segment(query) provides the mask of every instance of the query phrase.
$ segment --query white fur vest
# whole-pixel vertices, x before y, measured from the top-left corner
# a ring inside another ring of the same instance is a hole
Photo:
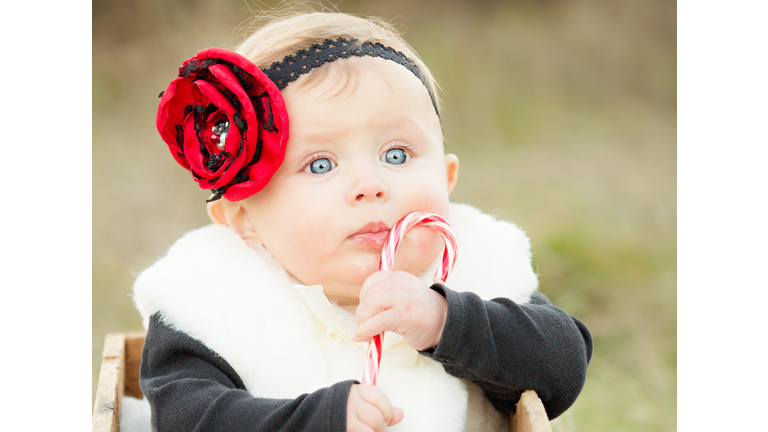
[[[366,354],[365,349],[327,330],[311,310],[301,293],[294,287],[298,283],[266,250],[249,248],[240,237],[226,227],[212,225],[188,233],[176,242],[163,257],[139,276],[134,287],[134,300],[146,326],[151,315],[160,312],[165,323],[199,340],[225,359],[237,372],[250,393],[257,397],[292,398],[349,379],[361,380]],[[393,405],[404,409],[405,417],[392,431],[442,431],[505,430],[507,420],[492,407],[478,386],[448,375],[440,364],[419,354],[412,363],[388,362],[385,349],[377,384],[390,399]],[[467,205],[452,204],[450,220],[457,233],[459,244],[457,263],[446,284],[452,290],[474,292],[485,300],[503,296],[519,303],[526,303],[539,284],[531,266],[530,243],[525,234],[515,225],[494,219]]]

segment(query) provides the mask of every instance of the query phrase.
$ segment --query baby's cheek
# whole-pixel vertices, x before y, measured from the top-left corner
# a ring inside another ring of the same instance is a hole
[[[439,234],[433,230],[425,227],[415,227],[408,232],[405,237],[399,248],[395,258],[395,270],[402,270],[417,276],[425,271],[435,260],[443,250],[444,244]]]
[[[333,265],[328,262],[332,254],[328,247],[328,240],[314,235],[310,230],[286,230],[279,236],[281,245],[280,250],[270,250],[274,257],[295,277],[301,282],[308,285],[321,284],[326,270]]]

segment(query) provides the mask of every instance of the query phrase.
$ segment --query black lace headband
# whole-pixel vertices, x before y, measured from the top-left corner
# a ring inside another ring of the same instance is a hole
[[[294,55],[287,55],[282,62],[274,62],[270,68],[263,70],[266,76],[277,85],[280,90],[284,89],[288,84],[296,80],[302,75],[309,72],[313,69],[341,58],[370,56],[390,60],[405,67],[415,75],[425,86],[429,94],[438,117],[439,113],[435,96],[416,64],[401,52],[378,43],[366,42],[356,46],[357,39],[347,39],[340,37],[336,40],[326,39],[323,44],[314,44],[307,49],[300,50]]]

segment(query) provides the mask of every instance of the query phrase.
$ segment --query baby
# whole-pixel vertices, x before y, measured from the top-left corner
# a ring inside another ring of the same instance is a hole
[[[458,178],[459,158],[444,152],[439,103],[430,70],[386,23],[335,13],[312,13],[276,21],[253,34],[234,52],[218,49],[204,50],[181,66],[178,76],[161,96],[157,127],[176,159],[210,195],[207,211],[214,224],[187,234],[136,280],[135,301],[147,328],[140,378],[141,387],[152,408],[153,427],[160,431],[222,430],[383,431],[389,426],[401,431],[507,431],[508,419],[523,390],[535,389],[553,419],[573,404],[582,387],[593,345],[586,326],[556,307],[537,291],[537,279],[530,265],[529,239],[514,225],[494,219],[468,206],[448,203]],[[451,221],[460,244],[455,269],[445,284],[430,282],[444,244],[437,232],[420,226],[408,231],[395,257],[395,271],[377,271],[384,240],[398,220],[415,210],[436,213]],[[369,338],[386,331],[377,385],[360,384]]]

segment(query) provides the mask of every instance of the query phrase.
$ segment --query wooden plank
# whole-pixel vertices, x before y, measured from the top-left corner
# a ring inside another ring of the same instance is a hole
[[[143,394],[139,386],[139,375],[142,351],[144,342],[145,332],[141,331],[129,332],[125,334],[125,350],[124,395],[136,398],[143,398]]]
[[[551,426],[543,404],[534,390],[527,390],[522,395],[517,404],[515,415],[511,417],[510,426],[510,432],[552,432]]]
[[[93,432],[119,432],[120,404],[123,393],[123,377],[121,372],[124,368],[125,335],[121,333],[114,333],[106,336],[94,407],[92,428]]]

